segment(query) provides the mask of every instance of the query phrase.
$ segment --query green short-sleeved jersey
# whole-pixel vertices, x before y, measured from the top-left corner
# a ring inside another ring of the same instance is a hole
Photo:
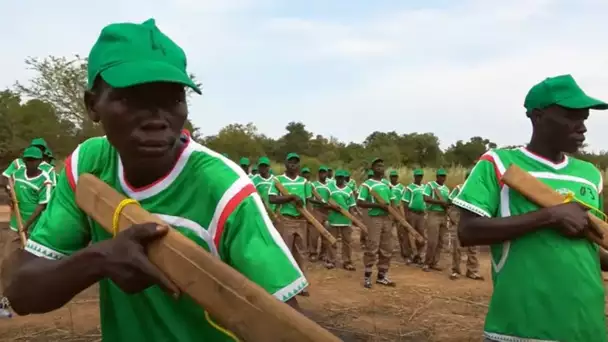
[[[351,190],[356,191],[357,187],[357,184],[355,180],[354,179],[350,179],[350,182],[349,180],[348,185],[351,189]]]
[[[326,204],[330,196],[330,190],[329,186],[336,183],[323,183],[319,181],[313,181],[315,182],[311,182],[311,186],[315,189],[322,199]],[[314,207],[318,207],[320,205],[314,204],[313,205]]]
[[[184,148],[173,169],[163,178],[149,186],[141,188],[132,187],[125,178],[121,158],[105,137],[91,138],[82,143],[67,159],[50,202],[35,228],[25,249],[36,256],[52,259],[64,258],[93,243],[111,238],[109,234],[76,206],[74,189],[82,173],[91,173],[119,192],[138,201],[144,209],[156,215],[192,241],[222,260],[273,295],[279,300],[286,301],[307,286],[307,282],[281,237],[273,226],[251,181],[238,166],[219,154],[183,136]],[[185,294],[177,301],[155,285],[137,294],[125,294],[108,278],[100,282],[101,329],[104,341],[154,342],[169,341],[230,341],[234,340],[210,324],[202,308]]]
[[[375,199],[369,190],[372,189],[388,204],[393,203],[395,196],[390,187],[384,181],[380,181],[372,179],[368,179],[361,185],[358,200],[360,200],[375,203]],[[388,212],[382,209],[378,208],[372,208],[368,209],[368,216],[387,216]]]
[[[20,157],[12,161],[7,168],[3,171],[2,175],[8,178],[15,172],[20,169],[25,167],[25,163]],[[44,161],[40,163],[38,168],[48,174],[54,188],[56,184],[56,173],[54,167],[48,163]]]
[[[406,203],[409,210],[420,212],[425,211],[427,207],[427,205],[424,199],[424,194],[425,184],[418,185],[414,183],[410,183],[404,190],[403,194],[402,201]]]
[[[447,201],[449,196],[450,192],[449,188],[445,185],[440,185],[435,181],[431,181],[425,185],[424,192],[424,196],[428,196],[434,199],[438,199],[434,189],[438,190],[442,198],[441,199]],[[432,211],[444,212],[446,209],[442,206],[437,204],[431,204],[427,206],[427,210]]]
[[[28,177],[25,166],[16,170],[12,174],[12,178],[14,179],[15,185],[13,190],[17,199],[22,220],[24,225],[34,212],[38,205],[48,203],[51,197],[52,183],[48,174],[40,170],[38,175],[34,177]],[[16,232],[18,229],[17,218],[12,212],[10,220],[10,228]],[[39,218],[30,225],[30,230],[34,227]]]
[[[262,199],[268,205],[269,209],[274,211],[277,205],[270,204],[268,199],[270,187],[272,186],[274,179],[274,175],[269,175],[269,178],[265,178],[259,174],[256,174],[251,177],[253,183],[258,193]]]
[[[525,235],[515,240],[491,246],[492,272],[494,288],[485,323],[485,336],[496,341],[533,341],[607,342],[604,287],[598,254],[598,247],[585,239],[568,239],[549,227]],[[540,208],[499,181],[509,166],[515,164],[560,193],[571,193],[580,201],[597,208],[600,204],[603,181],[600,173],[592,164],[567,156],[561,163],[554,163],[536,155],[524,148],[492,150],[483,155],[464,184],[460,193],[452,202],[456,205],[484,217],[504,217],[527,214]]]
[[[355,199],[353,190],[346,184],[342,187],[340,187],[335,183],[329,184],[330,196],[339,206],[348,211],[352,207],[356,205],[356,201]],[[328,216],[328,221],[330,225],[335,226],[348,226],[352,225],[352,221],[339,212],[334,210],[330,210]]]
[[[405,187],[400,183],[395,184],[397,185],[392,185],[391,183],[391,190],[393,193],[395,197],[393,201],[393,202],[395,205],[399,205],[400,203],[401,198],[403,197],[403,193],[405,189]]]
[[[275,181],[279,181],[286,189],[290,195],[296,195],[301,199],[304,205],[306,205],[307,199],[312,196],[312,191],[311,184],[303,176],[298,176],[294,179],[289,178],[287,175],[283,174],[275,177]],[[283,215],[293,217],[300,217],[300,214],[296,208],[295,204],[290,202],[285,204],[280,205],[280,214]],[[269,195],[280,195],[274,183],[269,190]]]

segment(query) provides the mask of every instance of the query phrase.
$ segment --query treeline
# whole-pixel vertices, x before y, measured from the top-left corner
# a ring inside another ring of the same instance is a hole
[[[308,131],[304,123],[294,121],[287,124],[285,134],[276,139],[259,132],[253,123],[228,125],[212,136],[202,136],[189,121],[187,127],[195,139],[215,150],[228,154],[234,161],[243,155],[253,160],[264,155],[280,163],[288,152],[299,152],[307,166],[314,167],[322,163],[352,169],[365,168],[372,157],[382,156],[389,166],[433,167],[458,165],[469,168],[483,152],[498,146],[487,138],[475,136],[466,141],[457,141],[444,150],[440,149],[440,139],[432,133],[373,132],[362,142],[344,143],[333,137],[325,137]],[[33,78],[24,83],[17,82],[13,87],[0,92],[0,166],[4,166],[20,154],[33,137],[42,137],[47,140],[58,158],[64,157],[80,143],[90,137],[103,134],[99,126],[88,119],[83,103],[82,95],[86,87],[86,59],[76,56],[72,58],[49,56],[41,59],[31,58],[25,59],[25,66],[33,72]],[[608,168],[608,153],[604,152],[596,154],[583,152],[578,156],[592,162],[602,169]]]

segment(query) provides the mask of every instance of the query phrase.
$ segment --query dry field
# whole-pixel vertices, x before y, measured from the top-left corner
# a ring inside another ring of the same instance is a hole
[[[391,276],[397,283],[396,289],[377,286],[370,290],[364,289],[361,284],[362,277],[359,246],[355,243],[356,264],[360,267],[355,273],[340,269],[326,270],[320,263],[310,264],[306,271],[311,283],[309,298],[297,297],[302,306],[315,320],[347,341],[480,341],[483,321],[491,291],[491,281],[480,282],[466,279],[448,280],[448,271],[426,273],[415,267],[405,265],[398,256],[391,269]],[[0,320],[0,341],[26,341],[39,342],[64,341],[100,341],[98,305],[96,288],[89,288],[63,308],[44,315],[34,315]],[[485,253],[481,258],[483,275],[489,280],[489,260]],[[7,220],[5,207],[0,207],[0,222]],[[443,266],[448,266],[448,256],[445,255]]]

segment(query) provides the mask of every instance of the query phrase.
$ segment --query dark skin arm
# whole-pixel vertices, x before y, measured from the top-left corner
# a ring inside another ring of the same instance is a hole
[[[270,195],[269,198],[269,202],[272,204],[276,204],[278,205],[285,204],[293,202],[296,202],[297,205],[301,206],[302,202],[300,198],[294,195],[283,196],[281,195]]]
[[[584,230],[589,225],[589,221],[585,208],[575,202],[542,209],[521,215],[492,218],[479,216],[467,210],[461,209],[460,222],[458,228],[458,236],[463,247],[495,244],[516,239],[528,233],[541,229],[545,229],[549,227],[556,228],[559,232],[568,237],[575,238],[581,237]]]
[[[362,200],[357,200],[357,204],[359,207],[371,209],[372,208],[378,208],[380,209],[387,210],[387,205],[373,202],[370,202]]]
[[[434,204],[440,205],[446,207],[448,206],[448,202],[442,200],[436,199],[430,196],[426,196],[425,194],[424,199],[425,203]]]
[[[608,271],[608,252],[600,248],[599,250],[599,254],[600,260],[601,270],[605,272]]]

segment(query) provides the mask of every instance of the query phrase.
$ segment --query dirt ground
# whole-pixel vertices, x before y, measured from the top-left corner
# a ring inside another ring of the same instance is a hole
[[[466,279],[448,280],[448,255],[444,256],[445,271],[426,273],[417,267],[405,265],[399,256],[393,263],[390,274],[393,280],[397,282],[397,288],[387,288],[376,285],[370,290],[363,288],[359,244],[354,243],[357,272],[350,272],[341,269],[327,270],[319,263],[310,264],[306,272],[311,284],[309,298],[298,297],[301,306],[312,314],[315,320],[342,338],[349,341],[480,341],[485,313],[491,290],[491,282],[487,280],[483,282]],[[51,341],[100,341],[97,289],[93,287],[77,296],[71,303],[60,309],[48,314],[0,319],[0,341],[30,341],[34,342]],[[481,270],[486,279],[490,277],[490,263],[486,253],[481,256]],[[6,221],[6,207],[0,207],[0,222]]]

